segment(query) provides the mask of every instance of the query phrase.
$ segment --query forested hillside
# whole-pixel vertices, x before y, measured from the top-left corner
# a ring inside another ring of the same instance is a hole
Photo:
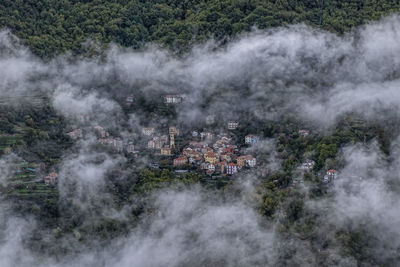
[[[6,0],[0,2],[0,28],[8,28],[19,37],[23,39],[34,52],[42,57],[49,57],[55,54],[71,50],[79,55],[87,50],[81,44],[88,39],[95,40],[103,44],[115,42],[123,46],[138,48],[149,42],[154,42],[169,46],[179,52],[194,43],[212,37],[221,40],[244,31],[249,31],[254,25],[260,29],[299,23],[303,22],[336,33],[341,34],[355,26],[400,10],[400,4],[399,0],[280,0],[149,0],[115,0],[111,1],[103,0],[46,0],[42,1],[30,0]]]
[[[346,266],[399,266],[400,258],[400,103],[400,0],[39,0],[1,0],[0,5],[0,267],[68,267],[72,266],[127,267]]]

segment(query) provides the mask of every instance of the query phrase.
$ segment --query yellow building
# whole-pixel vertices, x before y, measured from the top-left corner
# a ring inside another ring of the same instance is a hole
[[[205,162],[212,163],[210,164],[214,164],[218,163],[218,155],[216,153],[212,152],[208,152],[204,154]]]
[[[172,153],[171,148],[168,146],[163,146],[165,147],[161,148],[161,155],[171,155]]]

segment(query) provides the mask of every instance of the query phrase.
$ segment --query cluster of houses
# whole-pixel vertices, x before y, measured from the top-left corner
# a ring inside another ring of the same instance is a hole
[[[180,133],[179,129],[175,126],[171,126],[170,128],[169,126],[169,137],[166,135],[157,136],[153,136],[147,143],[147,148],[152,150],[156,150],[160,151],[160,155],[168,156],[172,156],[172,152],[175,147],[175,136],[179,135]],[[154,134],[154,128],[142,128],[142,133],[147,136],[150,136]]]
[[[91,127],[97,138],[97,143],[104,146],[111,148],[118,152],[122,152],[125,151],[130,154],[137,154],[138,152],[135,148],[133,141],[125,141],[120,138],[111,137],[108,131],[107,131],[101,126],[98,125]],[[77,140],[83,138],[84,134],[82,129],[79,128],[67,133],[68,136],[73,140]],[[152,134],[154,131],[153,127],[142,131],[147,135]]]
[[[186,94],[169,94],[164,96],[164,102],[167,104],[176,104],[180,103],[186,99]]]
[[[192,165],[210,175],[215,174],[228,175],[232,175],[247,167],[252,168],[256,166],[257,162],[255,157],[251,155],[240,155],[237,146],[232,143],[232,138],[225,134],[217,135],[217,141],[211,143],[212,135],[205,133],[201,139],[201,141],[191,141],[188,146],[184,148],[181,154],[173,160],[173,166],[178,167],[185,165]]]

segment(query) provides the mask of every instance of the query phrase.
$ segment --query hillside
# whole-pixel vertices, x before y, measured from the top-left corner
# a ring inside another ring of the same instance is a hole
[[[77,1],[73,0],[19,1],[5,0],[0,3],[0,28],[8,28],[19,37],[38,55],[42,57],[48,57],[71,50],[76,54],[91,53],[89,47],[81,44],[88,40],[95,40],[101,45],[113,42],[126,47],[138,48],[150,42],[166,45],[176,51],[186,50],[192,44],[214,38],[219,41],[224,41],[242,32],[250,31],[254,26],[261,29],[303,23],[339,34],[349,31],[354,27],[400,10],[400,3],[396,0],[348,0],[344,1],[336,0],[249,0],[157,1],[119,0],[109,1],[99,0]]]
[[[335,266],[397,266],[400,261],[400,215],[398,208],[400,202],[400,1],[330,1],[261,0],[145,1],[0,0],[0,267],[67,267],[71,266],[128,267]]]

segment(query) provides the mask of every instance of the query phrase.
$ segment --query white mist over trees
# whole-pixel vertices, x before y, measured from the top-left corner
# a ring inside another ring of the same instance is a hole
[[[399,153],[400,59],[400,17],[394,16],[369,24],[341,37],[302,25],[270,30],[258,30],[244,35],[220,48],[213,41],[197,47],[180,58],[151,44],[140,52],[113,46],[100,58],[82,59],[66,54],[46,62],[34,56],[7,31],[0,33],[0,96],[13,106],[28,104],[32,95],[41,94],[48,98],[52,107],[67,121],[67,126],[73,128],[81,123],[75,119],[81,114],[91,126],[99,125],[112,129],[123,139],[138,135],[142,127],[159,125],[166,119],[150,115],[140,109],[126,116],[118,100],[130,94],[140,95],[142,102],[161,101],[164,94],[178,91],[187,94],[187,101],[176,108],[176,123],[188,127],[192,126],[209,114],[222,115],[226,119],[255,120],[262,121],[280,120],[288,114],[295,114],[299,120],[326,135],[345,114],[354,113],[368,121],[377,121],[392,125],[392,141],[388,155],[382,152],[377,141],[361,144],[351,144],[341,149],[339,154],[342,162],[341,179],[332,187],[324,200],[310,199],[308,186],[304,185],[306,214],[320,227],[311,233],[309,239],[290,234],[290,229],[285,229],[282,222],[287,216],[278,211],[274,218],[266,219],[257,213],[257,195],[254,184],[260,183],[254,175],[247,175],[233,182],[232,187],[240,193],[231,195],[214,192],[192,186],[178,186],[174,189],[160,189],[147,196],[152,200],[146,213],[127,230],[125,236],[103,245],[99,240],[87,246],[79,242],[79,233],[74,232],[54,240],[73,251],[59,258],[38,254],[30,250],[23,240],[36,234],[34,218],[22,218],[11,212],[9,201],[1,200],[0,244],[1,266],[271,266],[319,266],[357,266],[357,260],[342,251],[337,237],[333,236],[332,229],[359,229],[368,233],[375,239],[366,241],[375,259],[398,261],[399,235],[398,225],[400,214],[396,209],[400,201],[398,159]],[[73,203],[79,208],[78,212],[95,221],[100,217],[117,218],[127,224],[130,207],[119,208],[104,203],[104,199],[113,198],[103,191],[109,175],[113,174],[127,160],[123,157],[95,151],[95,130],[73,144],[70,150],[62,152],[59,181],[60,202]],[[272,141],[267,139],[260,143],[258,149],[270,153],[273,169],[279,169]],[[0,158],[0,182],[5,183],[11,156]],[[49,230],[42,235],[51,239]]]

